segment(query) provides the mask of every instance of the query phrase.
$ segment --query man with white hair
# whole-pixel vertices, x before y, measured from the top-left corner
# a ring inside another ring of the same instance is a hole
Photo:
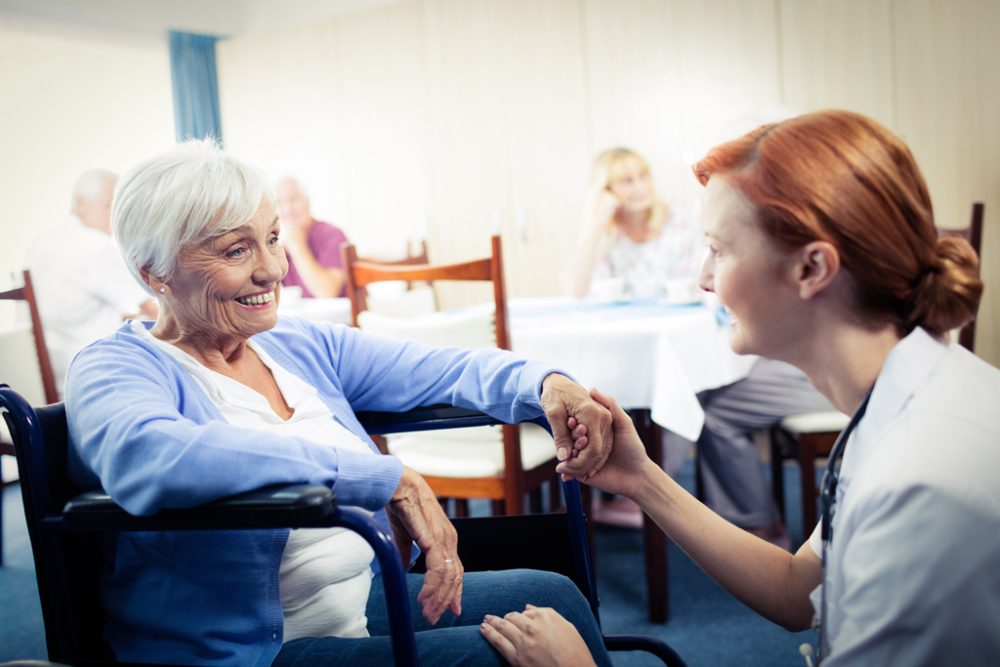
[[[46,230],[32,242],[24,264],[31,272],[58,388],[62,395],[65,372],[71,359],[83,346],[117,329],[125,318],[143,316],[155,318],[156,304],[129,272],[110,235],[110,210],[117,175],[104,169],[91,169],[80,175],[74,185],[70,214],[64,223]]]

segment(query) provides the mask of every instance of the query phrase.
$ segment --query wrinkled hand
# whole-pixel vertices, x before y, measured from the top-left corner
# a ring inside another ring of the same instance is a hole
[[[487,615],[481,625],[481,634],[513,667],[578,667],[595,664],[589,650],[576,628],[552,608],[539,608],[528,603],[524,612],[510,612],[503,618]]]
[[[457,533],[427,483],[419,474],[404,466],[402,478],[387,508],[397,546],[406,541],[405,551],[401,550],[403,557],[408,558],[410,537],[414,540],[425,554],[427,570],[422,588],[418,596],[425,617],[432,625],[437,623],[443,613],[449,609],[456,615],[461,614],[461,599],[463,584],[464,568],[457,554]]]
[[[541,405],[552,428],[555,441],[557,458],[560,462],[555,469],[566,479],[578,477],[595,472],[603,466],[611,451],[613,444],[611,413],[607,408],[594,400],[586,390],[565,376],[553,373],[544,378],[541,399]],[[586,426],[586,434],[582,437],[573,439],[567,425],[570,418],[574,419],[575,423]]]
[[[613,398],[604,395],[595,388],[589,392],[592,398],[611,412],[613,420],[613,430],[614,446],[606,463],[600,469],[579,478],[588,484],[609,492],[634,497],[644,471],[649,466],[656,466],[649,457],[630,417]],[[587,426],[570,417],[566,423],[574,443],[587,439],[588,430]]]

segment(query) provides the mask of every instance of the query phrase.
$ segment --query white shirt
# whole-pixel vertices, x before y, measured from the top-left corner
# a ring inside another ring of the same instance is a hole
[[[1000,371],[956,345],[944,345],[919,328],[893,348],[876,382],[867,411],[845,449],[825,582],[827,589],[827,632],[832,648],[823,665],[994,665],[1000,663]],[[816,555],[823,554],[819,525],[808,541]],[[821,612],[821,585],[810,595],[818,617]]]
[[[696,216],[691,213],[671,210],[657,237],[641,243],[633,241],[618,230],[614,230],[592,274],[591,287],[609,278],[619,278],[623,280],[623,296],[631,298],[663,297],[669,292],[671,286],[684,281],[693,284],[697,279],[700,262],[704,254],[704,244]]]
[[[62,393],[66,370],[74,355],[87,344],[112,332],[120,326],[125,316],[139,312],[139,305],[150,298],[128,270],[111,236],[85,225],[73,214],[64,224],[46,230],[32,242],[25,260],[26,267],[31,273],[58,389]]]
[[[372,577],[370,565],[375,554],[364,539],[346,528],[292,530],[284,550],[279,571],[280,593],[284,615],[283,642],[305,637],[368,637],[366,611]],[[296,436],[331,446],[376,454],[369,446],[337,422],[329,409],[318,397],[315,389],[280,366],[251,340],[247,343],[270,370],[293,414],[286,422],[275,413],[262,395],[233,379],[209,369],[179,348],[156,338],[139,321],[131,321],[132,331],[161,347],[189,371],[230,424],[282,436]]]

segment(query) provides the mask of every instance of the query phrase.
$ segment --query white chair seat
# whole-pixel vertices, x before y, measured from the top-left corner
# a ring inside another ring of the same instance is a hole
[[[374,283],[368,287],[368,310],[363,312],[370,312],[393,317],[414,317],[426,315],[437,312],[434,290],[428,285],[416,286],[412,289],[407,289],[405,281],[388,281],[383,283]]]
[[[397,456],[404,464],[422,475],[463,478],[484,478],[501,476],[504,471],[503,444],[500,427],[479,427],[475,428],[422,432],[387,437],[389,453]],[[555,451],[553,439],[545,430],[535,424],[523,424],[520,428],[520,440],[522,465],[525,470],[531,470],[553,458]]]
[[[790,416],[783,419],[780,423],[781,428],[793,434],[802,434],[826,432],[838,432],[844,429],[849,421],[849,417],[841,412],[830,410],[832,411],[813,412]]]
[[[416,340],[432,346],[445,347],[482,348],[495,347],[496,341],[494,308],[491,304],[454,311],[441,311],[415,317],[395,317],[367,310],[359,314],[358,319],[359,328],[368,333],[403,340]]]

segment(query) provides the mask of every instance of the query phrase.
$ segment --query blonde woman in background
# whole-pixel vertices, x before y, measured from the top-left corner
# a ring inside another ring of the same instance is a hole
[[[702,248],[695,217],[667,206],[656,194],[649,165],[645,158],[631,149],[618,147],[603,151],[594,159],[580,238],[570,266],[563,277],[563,288],[570,297],[582,297],[588,295],[639,298],[668,296],[668,287],[688,281],[693,286]]]

